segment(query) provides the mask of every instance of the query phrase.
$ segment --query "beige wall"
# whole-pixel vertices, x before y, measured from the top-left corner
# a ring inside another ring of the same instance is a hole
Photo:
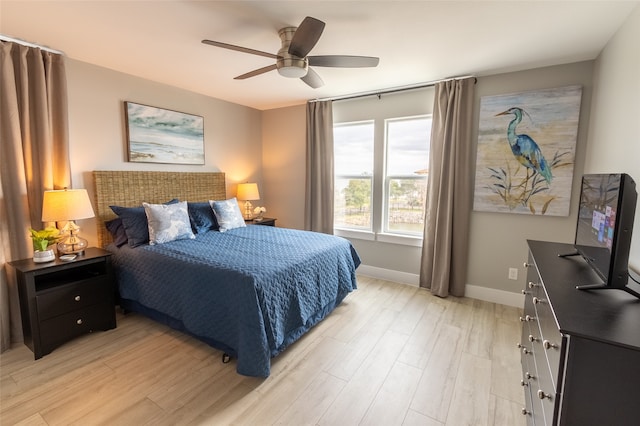
[[[235,196],[236,183],[249,180],[258,182],[262,190],[262,175],[261,112],[257,110],[153,82],[67,58],[66,62],[69,99],[69,124],[72,185],[76,188],[86,188],[93,197],[93,183],[91,179],[91,170],[138,170],[183,171],[224,171],[227,176],[227,196]],[[123,101],[129,101],[204,116],[205,166],[138,163],[127,163]],[[93,246],[97,243],[95,218],[78,222],[84,235]],[[260,203],[268,203],[263,194]]]
[[[587,141],[587,135],[592,89],[592,76],[593,62],[584,62],[479,78],[477,86],[473,129],[474,133],[473,137],[476,141],[479,117],[479,103],[481,97],[539,89],[559,87],[578,84],[582,86],[582,97],[574,171],[570,217],[544,217],[515,214],[472,212],[471,222],[467,284],[518,293],[523,287],[525,279],[524,263],[527,259],[528,249],[526,243],[527,239],[554,241],[572,243],[574,238],[580,177],[582,173]],[[508,271],[510,267],[519,269],[518,280],[508,280]]]
[[[585,172],[590,173],[623,172],[630,174],[634,179],[640,191],[640,6],[638,6],[611,40],[597,59],[594,70],[594,89],[585,166]],[[640,273],[640,206],[637,205],[630,263],[633,268]]]
[[[305,135],[306,129],[306,112],[305,105],[263,111],[262,146],[262,161],[264,186],[269,203],[264,206],[268,209],[266,216],[277,218],[277,226],[298,229],[304,229],[306,149]]]

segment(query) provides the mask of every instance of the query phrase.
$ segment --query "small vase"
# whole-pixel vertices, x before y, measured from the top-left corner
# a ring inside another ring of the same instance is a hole
[[[43,251],[39,250],[35,250],[34,252],[33,261],[36,263],[40,263],[49,262],[55,260],[55,253],[53,249],[48,249]]]

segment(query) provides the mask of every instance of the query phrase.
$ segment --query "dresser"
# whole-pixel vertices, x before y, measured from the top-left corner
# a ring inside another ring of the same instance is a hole
[[[98,248],[88,248],[73,261],[64,261],[57,258],[49,263],[34,263],[32,259],[27,259],[9,262],[9,272],[17,286],[19,295],[24,339],[24,343],[33,351],[35,359],[39,359],[67,341],[83,334],[98,330],[108,330],[116,327],[114,298],[115,294],[114,279],[109,252]]]
[[[614,289],[585,291],[575,289],[576,285],[599,283],[599,279],[580,256],[559,258],[559,254],[571,253],[575,251],[571,245],[530,240],[527,266],[527,280],[524,291],[525,301],[522,321],[522,337],[517,345],[521,352],[522,374],[521,383],[524,390],[526,406],[522,411],[527,418],[528,425],[567,425],[571,426],[608,425],[640,425],[640,300],[623,291]]]

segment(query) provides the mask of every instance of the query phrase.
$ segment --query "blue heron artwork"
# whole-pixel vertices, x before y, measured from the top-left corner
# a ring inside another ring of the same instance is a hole
[[[474,210],[555,216],[568,216],[569,210],[581,96],[581,86],[567,87],[504,95],[482,97],[481,101],[474,201]]]

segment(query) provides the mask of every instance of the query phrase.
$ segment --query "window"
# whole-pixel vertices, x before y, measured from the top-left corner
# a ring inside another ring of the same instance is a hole
[[[371,212],[374,163],[374,121],[334,125],[334,226],[340,228],[372,231],[372,217]]]
[[[422,235],[423,231],[425,201],[426,197],[431,121],[430,117],[407,118],[386,120],[386,146],[385,195],[384,200],[385,210],[383,231],[387,233],[395,233],[413,235]]]
[[[431,116],[421,116],[334,124],[334,164],[335,182],[334,205],[334,227],[339,230],[368,232],[378,236],[382,234],[391,234],[414,237],[422,237],[428,171],[429,143],[431,128]],[[382,130],[376,131],[378,125]]]

